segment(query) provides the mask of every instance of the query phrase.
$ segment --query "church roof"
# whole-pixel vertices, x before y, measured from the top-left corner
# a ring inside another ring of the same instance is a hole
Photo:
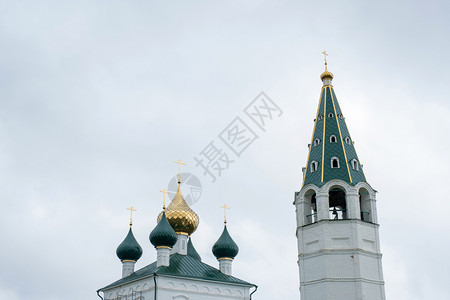
[[[342,112],[331,83],[331,78],[321,78],[324,82],[322,89],[317,112],[315,120],[313,134],[309,148],[308,160],[304,175],[303,186],[309,184],[314,184],[320,186],[333,179],[339,179],[354,185],[355,184],[366,181],[363,171],[359,163],[357,154]]]
[[[157,267],[155,262],[141,269],[136,271],[130,275],[115,282],[100,289],[100,291],[106,290],[138,280],[156,275],[162,276],[166,275],[169,276],[187,278],[195,280],[195,279],[218,282],[241,285],[254,286],[253,284],[247,282],[232,276],[223,274],[221,271],[194,258],[189,256],[175,253],[170,256],[170,266],[163,266]]]

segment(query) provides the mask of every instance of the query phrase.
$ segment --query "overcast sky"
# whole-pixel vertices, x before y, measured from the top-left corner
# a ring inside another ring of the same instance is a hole
[[[129,206],[135,206],[134,232],[145,253],[135,267],[140,268],[156,260],[156,253],[148,239],[162,205],[162,190],[178,170],[174,160],[183,159],[187,164],[182,170],[196,175],[202,183],[202,196],[192,207],[200,217],[200,224],[192,239],[204,262],[219,267],[210,250],[222,231],[223,212],[219,205],[229,205],[229,231],[241,250],[234,263],[234,275],[259,286],[254,300],[299,299],[295,229],[294,192],[301,189],[301,169],[305,164],[322,83],[319,78],[323,70],[323,50],[328,51],[329,70],[335,74],[334,87],[369,183],[377,190],[380,235],[387,300],[449,299],[450,202],[445,186],[450,183],[449,158],[450,101],[448,96],[450,15],[448,1],[148,1],[1,1],[0,6],[0,217],[0,298],[13,300],[98,299],[95,291],[121,277],[121,264],[114,251],[128,233]],[[212,142],[235,161],[213,183],[193,161]],[[218,137],[237,116],[259,137],[237,157]],[[245,115],[244,109],[263,90],[284,113],[267,123],[263,131]]]

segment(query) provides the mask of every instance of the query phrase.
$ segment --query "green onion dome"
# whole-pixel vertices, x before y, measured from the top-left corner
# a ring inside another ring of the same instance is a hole
[[[225,224],[223,232],[212,248],[212,251],[215,257],[218,259],[228,258],[233,259],[238,254],[239,250],[238,246],[237,245],[233,240],[229,234],[226,226]]]
[[[192,241],[191,237],[190,236],[188,241],[187,248],[187,255],[197,260],[201,261],[201,257],[200,256],[194,247]]]
[[[172,248],[176,243],[178,238],[176,233],[169,223],[166,217],[165,211],[163,211],[161,218],[156,226],[150,234],[149,238],[151,243],[156,247],[154,248],[163,247],[167,247]]]
[[[137,261],[142,255],[143,251],[141,247],[133,235],[131,227],[130,227],[129,231],[126,237],[116,250],[116,253],[118,257],[121,261],[128,260],[133,261]]]

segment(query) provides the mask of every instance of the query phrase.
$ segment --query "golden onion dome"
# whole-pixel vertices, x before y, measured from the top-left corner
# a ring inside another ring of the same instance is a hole
[[[184,199],[181,193],[180,188],[180,184],[178,184],[178,189],[176,195],[172,201],[165,210],[166,217],[170,224],[177,234],[182,234],[191,235],[197,228],[199,224],[199,218],[197,214],[190,208]],[[161,218],[163,213],[161,212],[158,217],[158,223]]]
[[[322,81],[325,79],[333,79],[333,77],[334,77],[332,73],[327,70],[327,64],[325,64],[325,70],[321,75],[320,77]]]

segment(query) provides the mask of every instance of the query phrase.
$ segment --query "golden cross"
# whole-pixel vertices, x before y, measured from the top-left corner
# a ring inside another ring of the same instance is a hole
[[[221,205],[221,208],[224,208],[224,223],[226,224],[227,223],[226,218],[226,210],[231,208],[229,207],[227,207],[225,203],[222,207]]]
[[[163,209],[165,209],[165,206],[166,194],[169,194],[169,192],[165,189],[159,191],[163,193],[164,193],[163,204]]]
[[[324,51],[321,53],[325,55],[324,56],[325,64],[327,64],[327,59],[328,53],[327,55],[326,51]]]
[[[133,211],[136,211],[133,207],[132,205],[129,209],[128,207],[127,210],[130,210],[131,214],[130,219],[130,226],[132,226],[132,219]]]
[[[177,161],[175,161],[173,162],[179,164],[178,179],[180,182],[181,180],[181,165],[186,165],[186,163],[183,163],[180,159]]]

